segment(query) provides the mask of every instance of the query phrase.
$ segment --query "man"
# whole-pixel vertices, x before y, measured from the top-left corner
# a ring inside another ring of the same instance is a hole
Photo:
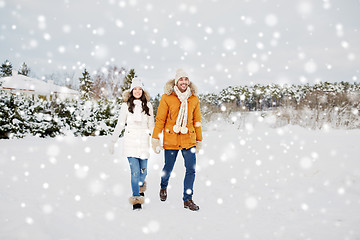
[[[165,162],[161,179],[160,200],[165,202],[167,198],[167,188],[170,176],[174,166],[178,152],[181,150],[185,163],[186,171],[184,181],[184,190],[183,195],[184,207],[193,211],[199,210],[199,206],[194,203],[192,199],[193,193],[193,188],[195,177],[196,157],[195,152],[198,153],[201,147],[202,136],[201,125],[201,117],[199,100],[197,96],[197,90],[194,84],[189,81],[188,74],[181,69],[178,69],[174,79],[167,82],[164,89],[165,91],[161,98],[156,117],[156,121],[152,137],[152,147],[155,153],[160,153],[160,150],[165,149],[164,153],[165,157]],[[163,131],[163,148],[160,142],[160,135]]]

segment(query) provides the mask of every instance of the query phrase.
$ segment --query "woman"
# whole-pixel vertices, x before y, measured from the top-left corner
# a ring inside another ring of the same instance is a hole
[[[150,96],[148,92],[144,90],[144,86],[140,78],[134,78],[132,81],[131,88],[123,93],[123,100],[118,121],[112,136],[112,142],[110,145],[110,151],[113,155],[114,150],[114,146],[117,141],[119,136],[126,125],[123,141],[123,153],[128,159],[131,171],[131,178],[132,196],[129,200],[132,205],[134,210],[143,208],[141,206],[144,202],[144,193],[146,189],[147,161],[150,155],[149,150],[150,144],[149,139],[153,130],[154,124],[153,109],[151,103],[149,102]]]

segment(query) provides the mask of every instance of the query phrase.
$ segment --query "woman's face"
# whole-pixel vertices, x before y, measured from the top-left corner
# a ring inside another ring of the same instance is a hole
[[[132,93],[133,91],[133,95],[135,99],[140,99],[143,93],[143,91],[141,87],[134,87]]]

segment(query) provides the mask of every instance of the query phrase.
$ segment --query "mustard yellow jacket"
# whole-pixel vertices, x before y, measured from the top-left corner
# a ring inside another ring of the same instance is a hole
[[[198,97],[196,96],[197,92],[195,85],[191,82],[189,86],[191,90],[192,94],[188,99],[188,106],[187,125],[188,131],[186,134],[176,133],[173,131],[173,127],[176,123],[177,118],[179,113],[181,103],[177,96],[173,90],[173,88],[175,85],[175,80],[171,80],[166,83],[165,88],[165,94],[162,95],[156,116],[156,121],[152,137],[158,139],[160,138],[160,134],[163,132],[164,135],[163,140],[163,145],[164,149],[188,149],[196,145],[196,141],[202,141],[201,118],[200,106]]]

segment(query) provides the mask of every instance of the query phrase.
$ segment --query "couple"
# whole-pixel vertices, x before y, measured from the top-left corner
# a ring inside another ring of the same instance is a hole
[[[137,77],[132,80],[131,88],[123,93],[123,100],[118,121],[113,134],[109,152],[114,153],[114,146],[122,130],[126,127],[123,143],[123,153],[128,159],[131,171],[131,185],[133,194],[129,201],[133,206],[133,210],[140,209],[144,201],[144,193],[146,189],[147,161],[149,157],[149,136],[152,136],[151,142],[154,152],[159,154],[161,149],[165,149],[165,162],[162,172],[160,194],[160,201],[166,201],[167,197],[167,188],[170,176],[174,166],[179,149],[181,150],[185,163],[186,171],[184,181],[184,190],[183,195],[184,207],[193,211],[199,210],[199,206],[194,203],[192,199],[193,193],[193,186],[195,178],[196,156],[201,147],[202,138],[200,105],[195,85],[189,81],[188,74],[181,69],[178,69],[174,79],[167,82],[164,89],[165,91],[161,98],[156,117],[156,122],[154,127],[153,109],[151,103],[149,102],[150,96],[144,89],[142,81]],[[163,146],[161,145],[160,135],[163,131]]]

